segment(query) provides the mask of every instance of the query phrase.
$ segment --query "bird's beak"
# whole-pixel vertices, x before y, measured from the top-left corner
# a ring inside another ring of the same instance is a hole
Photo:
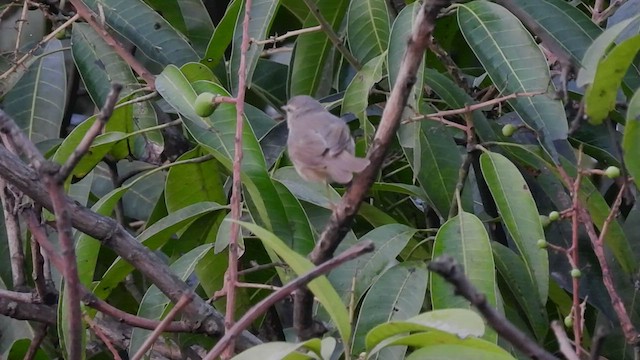
[[[285,105],[280,108],[286,112],[288,112],[290,109],[291,108],[287,105]]]

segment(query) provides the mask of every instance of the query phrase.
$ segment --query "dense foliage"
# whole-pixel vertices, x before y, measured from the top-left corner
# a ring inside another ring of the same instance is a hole
[[[588,353],[596,343],[602,356],[611,359],[632,359],[640,308],[637,299],[640,229],[640,208],[636,204],[640,174],[640,72],[636,56],[640,47],[640,1],[612,1],[609,9],[599,1],[531,0],[476,0],[454,4],[441,13],[391,148],[336,255],[363,239],[372,241],[376,250],[342,265],[309,285],[318,304],[313,314],[328,327],[323,337],[298,343],[292,322],[292,300],[282,301],[247,328],[265,343],[238,355],[236,359],[274,358],[298,359],[387,358],[521,359],[524,355],[484,322],[468,301],[456,295],[451,284],[427,270],[427,262],[441,255],[453,256],[490,305],[550,353],[559,352],[559,342],[549,323],[558,319],[577,347]],[[287,128],[280,109],[293,95],[311,95],[347,121],[356,139],[356,154],[363,158],[371,147],[388,97],[399,76],[400,67],[421,3],[393,0],[252,0],[249,25],[250,47],[246,53],[246,85],[240,78],[245,1],[169,0],[76,0],[72,1],[13,1],[0,5],[0,105],[47,158],[62,164],[70,157],[97,118],[114,82],[124,86],[113,115],[64,185],[69,197],[99,214],[113,217],[203,299],[224,315],[226,298],[220,295],[229,261],[231,177],[235,156],[236,104],[222,102],[205,118],[194,105],[199,94],[233,97],[247,85],[243,134],[240,286],[234,303],[238,318],[279,286],[312,269],[308,256],[347,186],[326,187],[300,178],[286,155]],[[33,341],[42,342],[36,358],[48,359],[67,354],[64,296],[45,302],[31,275],[39,265],[31,260],[30,234],[19,209],[32,203],[15,188],[13,177],[0,173],[5,225],[0,233],[0,289],[37,294],[24,305],[0,293],[0,358],[22,358]],[[136,265],[128,263],[110,246],[78,231],[74,233],[79,280],[93,295],[128,313],[159,321],[174,306]],[[105,359],[112,356],[94,330],[102,328],[116,348],[135,354],[152,331],[122,325],[88,306],[83,306],[87,355]],[[217,340],[202,333],[166,333],[150,353],[159,358],[185,358],[206,353]],[[19,320],[12,308],[32,304],[57,312],[57,326],[42,319]],[[44,276],[56,295],[62,294],[62,274],[46,262]],[[15,241],[22,244],[23,262],[16,263]],[[94,13],[92,19],[81,13],[77,4],[84,4]],[[53,223],[52,213],[43,212],[43,222]],[[47,35],[63,24],[56,36]]]

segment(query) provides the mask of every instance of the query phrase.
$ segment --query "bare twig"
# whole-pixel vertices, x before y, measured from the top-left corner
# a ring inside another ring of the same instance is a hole
[[[162,333],[175,317],[188,303],[192,301],[193,294],[185,294],[175,305],[158,326],[149,336],[141,346],[134,356],[133,355],[132,360],[140,360],[151,347],[156,340]]]
[[[22,10],[20,18],[16,21],[17,25],[17,31],[15,47],[14,52],[14,61],[18,60],[18,55],[20,47],[20,41],[24,25],[27,21],[27,18],[28,4],[26,0],[23,4]]]
[[[336,48],[344,57],[356,70],[360,70],[363,66],[359,62],[350,52],[346,47],[343,42],[340,38],[336,33],[331,25],[322,15],[319,8],[314,1],[310,0],[303,0],[306,5],[309,9],[311,14],[315,17],[324,32],[325,32],[329,39]]]
[[[280,42],[285,40],[291,37],[307,33],[316,32],[322,30],[322,25],[315,26],[291,31],[279,36],[273,36],[268,39],[262,40],[251,39],[251,43],[261,45]]]
[[[232,176],[232,190],[230,202],[232,225],[231,223],[229,246],[229,258],[224,287],[226,292],[225,334],[232,328],[235,321],[236,291],[236,285],[238,281],[238,261],[239,253],[238,238],[240,235],[239,221],[241,216],[241,192],[242,188],[241,175],[241,164],[243,156],[242,140],[247,69],[246,68],[246,55],[250,44],[249,27],[250,15],[252,0],[246,0],[245,5],[245,11],[242,26],[243,31],[242,36],[240,60],[238,74],[238,86],[236,98],[236,125],[234,143],[234,158]],[[231,340],[228,344],[221,359],[230,359],[233,355],[235,351],[235,341]]]
[[[89,150],[95,138],[103,132],[105,126],[112,114],[120,93],[123,88],[121,84],[115,83],[111,85],[111,89],[100,112],[92,125],[87,131],[81,141],[67,160],[60,168],[56,177],[56,181],[64,182],[83,157]]]
[[[556,360],[558,359],[549,353],[511,323],[501,314],[488,303],[484,294],[479,293],[464,274],[464,272],[460,265],[450,256],[441,256],[428,263],[429,270],[438,274],[455,287],[455,293],[467,299],[480,313],[491,327],[502,337],[527,356],[535,359],[544,360]]]
[[[25,286],[26,277],[24,271],[24,260],[23,243],[20,228],[20,224],[15,209],[19,202],[16,198],[4,179],[0,177],[0,197],[4,218],[5,231],[6,231],[13,285],[14,290]]]
[[[94,332],[98,338],[102,341],[110,352],[114,360],[122,360],[117,350],[111,341],[95,323],[91,317],[85,314],[84,319],[85,321]]]
[[[568,255],[570,264],[574,269],[578,269],[579,265],[579,242],[578,237],[579,213],[580,203],[579,196],[582,178],[580,170],[578,173],[572,185],[571,191],[572,199],[572,244],[570,249],[568,249]],[[576,352],[580,352],[581,348],[582,326],[582,314],[580,310],[579,283],[579,277],[572,277],[572,310],[571,315],[573,319],[574,342],[576,348]],[[581,164],[582,156],[582,146],[580,146],[577,164]]]
[[[29,293],[12,291],[3,289],[0,289],[0,298],[8,299],[9,300],[27,303],[35,303],[37,302],[35,298],[33,293]]]
[[[110,34],[102,23],[96,20],[97,16],[80,0],[69,0],[76,10],[78,15],[82,17],[103,39],[106,43],[110,45],[119,56],[145,81],[150,89],[155,90],[155,78],[130,52],[125,49],[123,45]]]
[[[38,296],[44,303],[49,304],[49,297],[50,293],[46,285],[44,271],[45,261],[41,251],[40,247],[32,236],[30,242],[31,247],[32,269],[32,276]]]
[[[330,259],[333,255],[335,250],[349,229],[352,221],[383,163],[388,149],[400,124],[401,117],[409,96],[416,81],[416,75],[435,25],[435,21],[439,11],[452,3],[447,0],[428,0],[423,3],[416,18],[414,27],[396,81],[389,97],[371,148],[368,153],[370,164],[365,170],[355,177],[352,184],[347,190],[340,203],[336,205],[332,214],[324,230],[309,257],[314,264],[318,265]],[[294,308],[294,325],[299,338],[306,339],[314,337],[312,309],[314,296],[306,289],[296,292]]]
[[[40,304],[36,304],[5,299],[0,296],[0,314],[14,319],[34,321],[50,325],[56,325],[56,310],[48,305]]]
[[[559,344],[559,349],[566,359],[567,360],[581,360],[577,354],[574,350],[568,337],[562,325],[558,321],[554,320],[551,324],[551,327]]]
[[[40,346],[45,338],[47,334],[48,324],[39,324],[35,329],[35,333],[32,339],[27,352],[24,357],[24,360],[30,360],[34,359]]]
[[[596,9],[602,9],[602,5],[603,0],[596,0],[596,4],[598,4],[594,9],[592,14],[592,18],[593,22],[599,25],[606,20],[615,13],[618,8],[624,4],[628,0],[615,0],[611,1],[609,6],[605,9],[601,11],[596,11]]]
[[[365,240],[353,246],[334,258],[325,262],[303,275],[297,278],[285,285],[275,292],[271,294],[254,306],[231,328],[225,334],[203,360],[212,360],[217,358],[233,339],[237,337],[239,333],[247,327],[257,318],[277,302],[285,298],[292,292],[302,287],[317,277],[327,273],[344,262],[354,259],[364,254],[374,250],[374,244],[369,240]]]

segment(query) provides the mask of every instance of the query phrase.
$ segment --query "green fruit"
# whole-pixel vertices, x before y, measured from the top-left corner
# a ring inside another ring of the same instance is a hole
[[[547,244],[546,240],[542,239],[539,239],[537,242],[537,246],[541,249],[545,249],[547,248]]]
[[[194,109],[197,115],[202,117],[206,117],[211,115],[215,109],[217,104],[214,104],[215,95],[211,93],[201,93],[196,99],[194,103]]]
[[[56,39],[61,40],[65,39],[67,37],[66,30],[64,29],[55,34]]]
[[[517,129],[514,125],[510,124],[507,124],[503,126],[502,130],[502,134],[506,137],[510,137],[514,134]]]
[[[618,167],[614,166],[609,166],[605,171],[605,175],[610,178],[613,179],[614,179],[620,176],[620,170]]]
[[[539,216],[542,226],[546,228],[551,222],[549,217],[544,215],[541,215]]]
[[[555,221],[559,220],[560,216],[560,215],[558,211],[551,211],[548,216],[550,221]]]
[[[564,323],[567,328],[572,328],[573,326],[573,319],[571,315],[569,315],[564,318]]]
[[[581,275],[581,271],[578,269],[575,268],[571,270],[571,277],[575,278],[579,278]]]

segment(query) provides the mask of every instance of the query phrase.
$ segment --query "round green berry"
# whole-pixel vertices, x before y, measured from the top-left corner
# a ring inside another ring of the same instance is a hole
[[[572,328],[573,326],[573,319],[571,315],[569,315],[564,318],[564,325],[568,328]]]
[[[502,134],[506,137],[510,137],[514,134],[517,129],[514,125],[510,124],[507,124],[503,126],[502,130]]]
[[[194,109],[197,115],[202,117],[206,117],[211,115],[215,109],[216,105],[213,101],[217,95],[210,93],[201,93],[196,99],[194,103]]]
[[[545,249],[547,248],[547,244],[546,240],[542,239],[539,239],[537,242],[537,246],[541,249]]]
[[[579,269],[575,268],[571,270],[571,277],[575,278],[579,278],[581,275],[581,271]]]
[[[67,36],[66,31],[67,30],[63,29],[59,31],[55,34],[56,39],[61,40],[65,39]]]
[[[556,221],[560,219],[560,213],[557,211],[551,211],[548,216],[550,221]]]
[[[620,170],[618,167],[614,166],[609,166],[605,171],[605,175],[610,178],[613,179],[614,179],[620,176]]]

